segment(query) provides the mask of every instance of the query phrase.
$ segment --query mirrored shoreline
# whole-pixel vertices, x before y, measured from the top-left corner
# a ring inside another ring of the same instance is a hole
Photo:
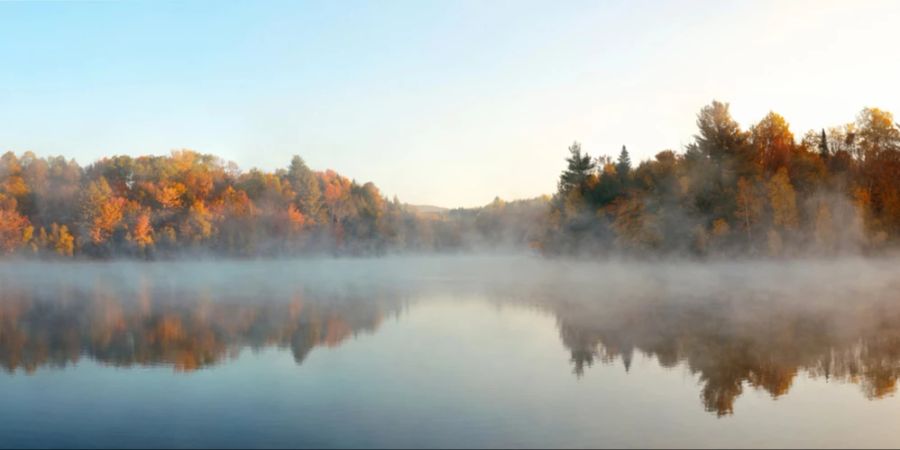
[[[864,274],[851,275],[861,262],[810,267],[802,265],[736,264],[714,267],[699,265],[607,265],[588,270],[518,259],[501,260],[509,270],[490,277],[484,269],[497,266],[497,259],[456,262],[423,261],[415,266],[378,267],[378,262],[337,261],[326,267],[309,262],[293,266],[263,264],[121,266],[26,265],[3,271],[0,295],[0,364],[8,374],[28,374],[42,368],[67,368],[86,357],[112,367],[167,366],[184,373],[225,364],[243,350],[273,347],[290,351],[298,365],[316,348],[337,348],[352,337],[376,333],[386,317],[403,318],[404,311],[440,293],[511,307],[536,309],[556,319],[559,338],[570,355],[570,371],[579,378],[595,364],[620,364],[628,371],[635,354],[653,358],[664,368],[684,367],[698,379],[702,407],[720,416],[734,413],[734,403],[747,389],[762,389],[774,398],[786,395],[799,375],[858,384],[864,398],[876,399],[895,394],[900,373],[900,288],[892,264],[868,265]],[[216,273],[202,271],[217,266]]]

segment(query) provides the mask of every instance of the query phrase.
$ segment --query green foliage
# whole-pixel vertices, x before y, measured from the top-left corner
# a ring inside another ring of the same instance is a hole
[[[627,186],[627,183],[630,177],[632,168],[630,156],[624,144],[618,158],[616,166],[616,171],[622,183]]]
[[[558,186],[560,192],[568,193],[574,190],[583,190],[588,179],[595,169],[595,164],[591,157],[587,154],[582,153],[581,146],[578,142],[574,142],[569,148],[570,156],[566,159],[567,167],[565,171],[561,174]]]

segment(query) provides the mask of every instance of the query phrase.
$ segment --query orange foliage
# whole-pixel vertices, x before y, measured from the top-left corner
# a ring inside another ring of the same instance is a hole
[[[289,228],[292,233],[297,233],[301,231],[304,227],[306,223],[306,218],[299,210],[295,205],[291,204],[288,208],[287,215],[287,221],[289,225]]]
[[[163,208],[172,209],[180,208],[182,204],[182,197],[186,191],[186,187],[180,183],[173,183],[157,188],[155,198]]]
[[[139,248],[143,249],[152,245],[154,241],[152,234],[153,232],[150,220],[150,215],[146,212],[140,214],[136,220],[133,231],[133,240],[138,247]]]
[[[93,219],[93,223],[90,232],[90,236],[93,243],[97,244],[101,244],[109,240],[116,228],[122,220],[124,215],[125,199],[119,197],[115,197],[101,203],[99,212]]]
[[[0,253],[12,253],[22,247],[26,242],[24,238],[26,231],[29,227],[29,220],[13,210],[0,209]]]

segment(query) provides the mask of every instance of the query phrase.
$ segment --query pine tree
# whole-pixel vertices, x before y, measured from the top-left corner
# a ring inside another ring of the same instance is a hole
[[[624,144],[617,161],[616,167],[616,171],[624,185],[627,181],[631,171],[631,163],[630,156]]]
[[[566,194],[575,189],[580,189],[584,184],[595,168],[594,160],[586,153],[582,153],[581,146],[578,142],[574,142],[569,148],[570,156],[566,159],[567,163],[567,169],[561,174],[558,187],[560,193]]]
[[[720,161],[731,158],[746,160],[751,153],[747,148],[747,134],[741,130],[739,125],[732,117],[727,103],[714,101],[709,105],[704,107],[698,115],[697,120],[698,134],[694,135],[698,151],[716,161]],[[750,161],[740,161],[745,164]]]
[[[828,144],[827,137],[824,129],[822,129],[818,146],[820,157],[825,161],[830,155]]]

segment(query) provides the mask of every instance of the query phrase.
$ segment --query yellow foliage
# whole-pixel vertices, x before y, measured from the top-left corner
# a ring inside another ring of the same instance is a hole
[[[29,225],[24,228],[22,236],[22,243],[25,244],[31,243],[34,236],[34,227],[30,225]]]
[[[65,225],[59,226],[54,223],[51,227],[51,234],[54,245],[54,249],[56,253],[62,256],[73,257],[75,244],[74,236],[69,231],[68,227]]]
[[[10,196],[17,198],[21,198],[29,193],[29,189],[24,179],[20,176],[11,176],[3,183],[2,188],[3,191]]]
[[[773,217],[773,224],[786,230],[793,230],[798,226],[799,222],[796,203],[796,194],[791,182],[786,168],[782,167],[772,176],[767,185],[769,199]]]

